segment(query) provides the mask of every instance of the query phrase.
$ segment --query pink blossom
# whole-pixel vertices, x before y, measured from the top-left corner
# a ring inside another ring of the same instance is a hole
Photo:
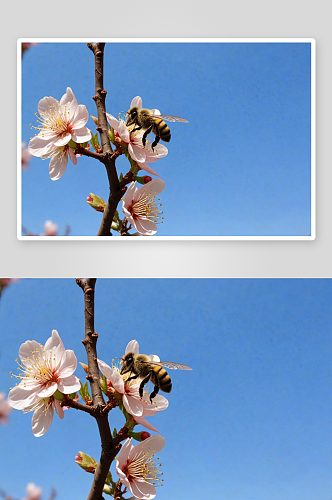
[[[136,181],[131,183],[123,199],[123,206],[122,208],[126,218],[135,228],[138,233],[144,236],[151,236],[157,232],[157,223],[162,222],[161,211],[155,199],[156,195],[163,191],[165,187],[165,182],[160,179],[155,179],[137,189]]]
[[[152,416],[168,407],[168,400],[163,396],[158,394],[151,402],[147,394],[143,394],[143,398],[140,398],[139,391],[141,380],[134,379],[127,382],[125,377],[121,377],[118,369],[114,367],[111,367],[101,360],[98,359],[98,365],[101,372],[111,384],[113,388],[121,398],[126,411],[133,416],[134,420],[139,424],[155,432],[160,432],[144,418],[147,416]]]
[[[26,147],[26,143],[24,142],[22,142],[21,147],[21,158],[22,168],[23,170],[27,170],[29,167],[28,161],[31,159],[33,155],[30,153]]]
[[[49,427],[52,421],[54,407],[60,417],[63,418],[63,409],[58,401],[52,397],[55,392],[58,391],[64,394],[72,394],[80,389],[80,380],[72,373],[76,370],[77,360],[73,350],[66,350],[60,337],[57,331],[53,330],[52,335],[46,342],[45,346],[35,341],[27,341],[22,344],[19,351],[19,355],[21,362],[19,366],[22,373],[15,377],[21,380],[19,384],[10,390],[8,398],[9,404],[16,409],[26,411],[34,411],[32,422],[33,433],[37,436],[43,435]]]
[[[44,230],[45,230],[44,234],[41,235],[44,236],[56,236],[57,234],[58,229],[58,225],[54,224],[52,221],[48,220],[46,220],[44,226]]]
[[[38,487],[33,483],[28,483],[26,490],[27,492],[27,497],[24,499],[22,500],[39,500],[41,497],[42,493],[42,489],[39,487]]]
[[[83,143],[91,139],[91,132],[85,125],[88,119],[88,112],[85,105],[78,105],[76,98],[70,87],[67,87],[66,92],[59,101],[52,97],[45,97],[39,101],[38,108],[40,126],[37,127],[39,134],[30,140],[28,150],[32,155],[44,158],[51,158],[49,169],[49,173],[52,180],[57,180],[62,176],[66,169],[69,157],[75,165],[77,160],[73,150],[67,144],[72,140],[76,143]]]
[[[163,145],[159,144],[152,150],[151,146],[147,143],[144,148],[142,141],[142,138],[145,132],[141,130],[131,133],[130,128],[127,128],[123,120],[118,120],[110,114],[106,113],[108,122],[121,139],[121,140],[127,144],[129,154],[131,157],[138,165],[142,169],[153,175],[159,176],[148,164],[166,156],[168,152],[167,148]],[[131,106],[142,107],[142,101],[140,97],[137,97],[132,100]],[[160,114],[159,110],[150,110],[156,114]],[[140,99],[140,106],[134,103],[138,103]]]
[[[165,445],[165,438],[158,435],[154,435],[134,446],[132,444],[132,439],[127,439],[123,445],[117,459],[117,464],[116,471],[119,476],[121,483],[125,485],[130,491],[134,497],[140,500],[150,500],[156,496],[156,491],[155,486],[163,480],[158,478],[161,474],[158,468],[161,464],[155,463],[154,458],[155,454],[162,450]]]
[[[8,404],[8,401],[4,398],[6,397],[5,393],[0,393],[0,424],[8,424],[8,416],[11,411],[12,411],[12,407]]]

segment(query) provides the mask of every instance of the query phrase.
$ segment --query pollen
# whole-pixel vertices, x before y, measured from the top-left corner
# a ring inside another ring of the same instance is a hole
[[[59,138],[65,135],[73,133],[73,128],[71,123],[70,114],[70,110],[67,110],[67,106],[61,106],[59,102],[57,105],[54,103],[49,106],[48,110],[40,112],[40,116],[36,113],[38,125],[37,127],[33,127],[41,133],[47,131],[48,133],[52,132]]]
[[[131,214],[134,219],[139,218],[144,218],[155,223],[162,223],[164,218],[160,215],[164,213],[158,208],[161,207],[160,199],[155,199],[157,193],[156,193],[151,190],[150,192],[144,191],[137,198],[133,200],[132,204],[129,210]]]

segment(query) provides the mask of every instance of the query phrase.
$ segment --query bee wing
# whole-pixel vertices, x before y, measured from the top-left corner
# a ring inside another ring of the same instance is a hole
[[[188,120],[179,117],[167,115],[154,115],[158,118],[164,119],[164,120],[172,122],[188,122]]]
[[[193,370],[189,366],[177,363],[169,362],[162,362],[150,361],[147,363],[162,366],[169,369],[176,369],[189,370]]]

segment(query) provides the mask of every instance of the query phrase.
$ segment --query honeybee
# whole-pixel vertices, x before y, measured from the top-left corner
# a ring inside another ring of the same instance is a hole
[[[164,120],[172,122],[188,122],[188,120],[174,116],[155,114],[154,115],[153,110],[146,109],[144,108],[132,107],[127,113],[126,125],[129,126],[134,124],[137,126],[130,132],[134,132],[141,129],[145,130],[142,139],[143,146],[145,147],[147,137],[151,132],[156,136],[152,144],[152,150],[156,147],[161,138],[164,142],[169,142],[171,138],[171,132]]]
[[[171,362],[161,362],[151,361],[149,356],[142,354],[134,354],[133,352],[129,352],[121,358],[121,369],[120,374],[122,375],[129,372],[134,373],[127,380],[127,381],[135,379],[139,377],[142,379],[139,389],[139,393],[141,398],[143,397],[143,391],[144,387],[150,379],[154,385],[154,389],[150,396],[150,401],[152,401],[159,391],[159,389],[166,393],[170,393],[172,388],[172,383],[170,377],[164,367],[171,369],[191,370],[191,368],[185,365]]]

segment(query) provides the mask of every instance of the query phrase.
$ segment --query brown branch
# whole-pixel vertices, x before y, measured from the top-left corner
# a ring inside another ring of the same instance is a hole
[[[91,150],[87,149],[83,147],[79,144],[78,143],[75,150],[75,154],[79,154],[99,160],[99,161],[104,162],[104,156],[102,153],[98,153]]]
[[[81,287],[84,293],[85,336],[83,343],[87,352],[89,379],[93,403],[99,410],[93,415],[97,423],[101,440],[101,447],[102,449],[100,459],[95,472],[93,482],[87,500],[99,500],[101,497],[106,478],[111,464],[120,449],[120,445],[114,442],[110,429],[108,419],[108,411],[104,412],[105,404],[99,381],[99,371],[97,361],[97,354],[96,345],[98,336],[94,330],[94,296],[96,280],[95,278],[84,279],[76,279],[77,284]]]
[[[103,155],[100,159],[104,164],[106,169],[109,183],[109,197],[103,215],[100,227],[96,236],[112,236],[111,231],[111,226],[116,209],[126,189],[120,185],[115,165],[116,157],[113,156],[113,152],[108,133],[108,125],[106,117],[106,107],[105,102],[107,93],[103,86],[103,69],[104,51],[105,43],[88,43],[88,48],[94,53],[95,59],[95,94],[93,98],[96,104],[98,116],[98,127]]]
[[[67,395],[63,394],[63,399],[60,404],[63,407],[69,407],[86,412],[93,416],[96,416],[99,411],[99,407],[97,406],[93,406],[85,404],[83,404],[77,401],[72,399]]]

